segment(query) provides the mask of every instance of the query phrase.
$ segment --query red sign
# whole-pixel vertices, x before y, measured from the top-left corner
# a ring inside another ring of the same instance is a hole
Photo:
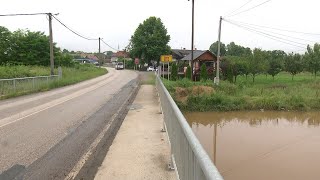
[[[139,64],[139,58],[135,58],[135,63],[136,65]]]

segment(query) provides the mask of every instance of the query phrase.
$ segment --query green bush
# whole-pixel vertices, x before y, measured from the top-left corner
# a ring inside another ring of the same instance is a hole
[[[202,81],[206,81],[208,78],[208,74],[206,64],[202,64],[200,74],[200,80]]]
[[[172,64],[171,73],[171,79],[172,81],[176,81],[178,76],[178,71],[176,63],[174,63]]]
[[[191,80],[191,68],[189,64],[187,67],[186,74],[186,78]]]

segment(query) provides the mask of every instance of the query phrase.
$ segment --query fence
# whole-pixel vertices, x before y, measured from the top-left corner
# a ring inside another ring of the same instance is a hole
[[[39,90],[43,88],[49,87],[50,83],[59,79],[62,76],[56,75],[52,75],[50,76],[44,76],[28,77],[22,78],[4,79],[0,79],[0,97],[8,96],[8,95],[12,94],[21,93],[25,93]]]
[[[224,180],[220,174],[217,169],[212,162],[210,158],[203,148],[190,127],[185,118],[165,87],[164,86],[158,74],[156,78],[156,86],[159,93],[163,115],[164,115],[165,129],[168,135],[171,149],[172,163],[177,172],[178,176],[180,180]]]

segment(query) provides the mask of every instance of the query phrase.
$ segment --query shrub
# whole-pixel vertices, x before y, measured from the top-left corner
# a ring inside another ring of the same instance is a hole
[[[171,72],[171,79],[172,81],[176,81],[178,76],[178,71],[177,66],[174,62],[172,65]]]
[[[186,71],[186,78],[191,80],[191,68],[189,64]]]
[[[200,77],[201,82],[202,81],[206,81],[208,78],[208,74],[206,64],[202,64],[201,68]]]

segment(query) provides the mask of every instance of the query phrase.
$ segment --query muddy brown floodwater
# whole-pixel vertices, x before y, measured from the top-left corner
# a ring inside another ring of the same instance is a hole
[[[185,113],[185,116],[197,137],[221,173],[225,180],[320,180],[320,112],[235,112],[196,112],[194,113]]]

